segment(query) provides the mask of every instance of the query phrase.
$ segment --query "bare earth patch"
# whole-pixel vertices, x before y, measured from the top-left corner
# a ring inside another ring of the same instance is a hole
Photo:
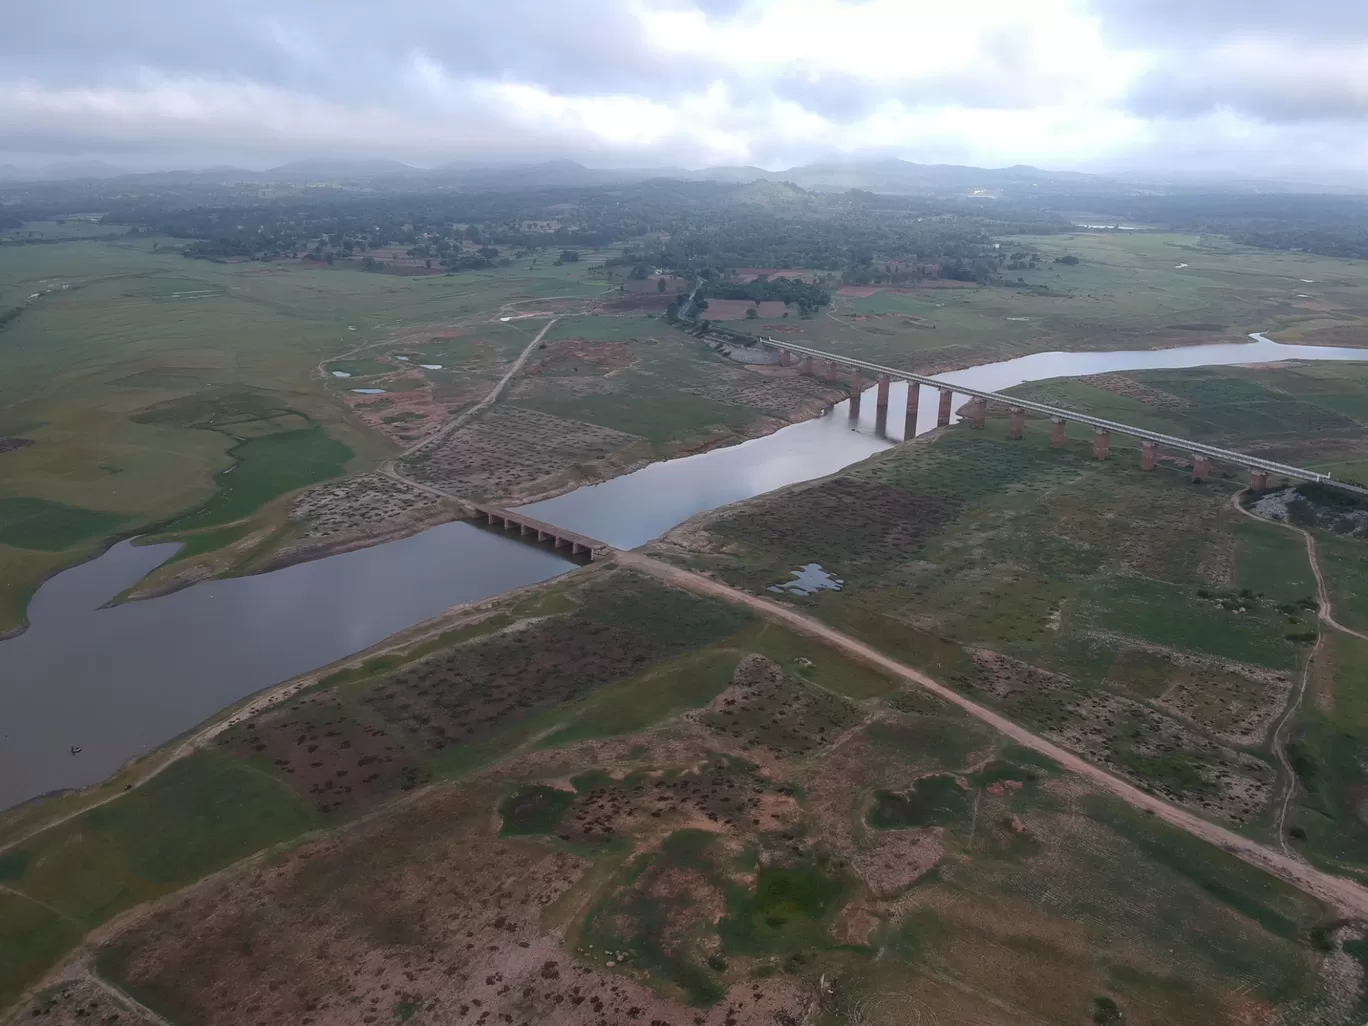
[[[623,452],[643,442],[638,436],[525,408],[501,404],[405,461],[405,474],[411,478],[460,495],[506,503],[519,502],[595,476],[594,466],[618,457],[623,463],[631,461]]]

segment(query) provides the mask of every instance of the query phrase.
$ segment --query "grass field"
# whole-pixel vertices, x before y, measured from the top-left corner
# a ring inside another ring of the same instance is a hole
[[[546,372],[516,383],[510,404],[556,418],[560,435],[586,447],[584,457],[557,479],[533,480],[520,471],[491,482],[488,468],[451,468],[457,484],[494,499],[546,494],[634,463],[749,437],[821,398],[819,387],[779,390],[684,343],[657,317],[613,307],[612,284],[598,279],[590,261],[556,267],[520,260],[498,271],[410,278],[290,264],[222,264],[185,260],[168,240],[81,241],[97,225],[68,221],[27,227],[61,244],[0,246],[0,309],[24,305],[3,328],[0,371],[0,435],[34,443],[1,455],[0,500],[42,500],[60,527],[37,547],[22,531],[23,505],[0,517],[0,629],[17,626],[34,587],[50,572],[96,552],[107,539],[175,521],[177,532],[214,529],[243,516],[279,529],[286,511],[276,498],[318,481],[367,469],[423,431],[413,396],[430,394],[432,413],[444,417],[481,396],[538,322],[505,321],[529,302],[605,300],[604,313],[565,317],[550,331]],[[897,364],[933,369],[1046,350],[1202,343],[1266,327],[1311,341],[1348,341],[1368,305],[1368,276],[1358,265],[1302,255],[1249,251],[1190,235],[1078,235],[1025,240],[1047,259],[1022,287],[920,288],[838,298],[834,307],[813,318],[778,318],[755,327]],[[1100,404],[1155,428],[1181,426],[1219,437],[1255,422],[1270,439],[1297,434],[1286,418],[1314,418],[1321,431],[1345,434],[1355,422],[1358,399],[1325,376],[1307,372],[1296,411],[1270,397],[1256,375],[1223,380],[1222,405],[1183,407],[1183,378],[1169,380],[1182,415],[1113,396]],[[352,378],[317,377],[318,364],[387,338],[399,343],[326,364]],[[473,319],[484,321],[479,331],[429,339],[422,329]],[[395,394],[363,407],[346,390],[378,381]],[[228,419],[209,408],[249,400],[270,414]],[[617,449],[578,438],[575,423],[612,430]],[[1368,472],[1368,455],[1346,452],[1329,454],[1328,464]],[[470,439],[477,460],[520,463],[516,452],[485,453],[489,442]],[[1053,386],[1059,398],[1098,402],[1088,385]],[[587,366],[565,366],[581,341],[596,347]],[[189,558],[201,558],[218,534],[195,539]],[[1053,265],[1048,258],[1067,251],[1082,258],[1077,266]],[[407,364],[381,356],[404,353],[404,339],[419,342]],[[442,365],[417,378],[417,361]],[[1209,398],[1212,381],[1189,383]]]
[[[1300,538],[1285,529],[1253,523],[1229,507],[1227,485],[1192,486],[1181,470],[1139,471],[1134,452],[1118,451],[1105,464],[1092,460],[1082,438],[1061,450],[1005,439],[1005,425],[993,421],[982,433],[958,428],[935,441],[896,448],[836,476],[717,512],[707,527],[716,551],[683,558],[761,594],[794,567],[814,561],[846,583],[841,591],[791,599],[887,652],[949,679],[1023,722],[1161,793],[1253,829],[1265,821],[1275,775],[1265,736],[1305,656],[1304,624],[1282,609],[1315,594]]]
[[[488,318],[488,346],[508,360],[527,342],[527,330],[494,319],[502,304],[523,300],[590,297],[606,289],[581,265],[529,270],[526,262],[495,272],[412,278],[290,265],[226,264],[187,260],[162,239],[81,242],[82,222],[67,221],[59,245],[0,245],[0,308],[26,304],[0,331],[0,438],[24,438],[33,444],[0,454],[0,632],[19,623],[29,596],[46,574],[96,552],[111,535],[133,533],[173,521],[177,530],[213,527],[254,515],[274,498],[314,482],[369,468],[394,448],[355,417],[314,370],[321,360],[425,326]]]
[[[0,995],[9,1000],[96,924],[263,849],[266,854],[157,909],[100,946],[98,971],[172,1021],[231,1023],[337,1015],[436,1023],[476,1007],[520,1021],[549,1017],[586,1026],[600,1018],[718,1021],[742,999],[765,1022],[788,1021],[822,977],[837,983],[818,1022],[835,1022],[859,1007],[869,1023],[904,1023],[907,1006],[993,1023],[1086,1021],[1096,1007],[1117,1007],[1128,1021],[1241,1023],[1246,999],[1296,1015],[1331,1001],[1326,955],[1309,940],[1327,921],[1319,907],[1226,855],[1132,813],[923,692],[908,689],[786,630],[610,567],[593,567],[522,598],[505,600],[397,653],[371,659],[229,729],[212,748],[174,765],[148,784],[0,854],[0,897],[29,902],[0,919]],[[942,669],[975,667],[955,645],[917,641]],[[250,1008],[215,997],[253,980]]]
[[[1003,240],[1004,247],[1030,246],[1044,259],[1037,271],[1003,272],[1006,279],[1023,279],[1019,287],[914,287],[904,290],[882,289],[870,297],[837,296],[833,305],[812,319],[782,318],[730,323],[744,330],[769,333],[884,363],[927,371],[952,368],[1048,350],[1148,349],[1164,346],[1242,340],[1248,332],[1268,330],[1280,341],[1361,345],[1368,311],[1368,264],[1238,247],[1222,239],[1163,233],[1080,234]],[[1054,256],[1077,255],[1081,262],[1075,266],[1055,265]]]

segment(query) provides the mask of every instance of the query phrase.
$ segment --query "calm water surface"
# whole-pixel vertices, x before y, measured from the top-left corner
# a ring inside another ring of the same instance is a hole
[[[564,573],[573,565],[549,552],[461,523],[451,523],[402,540],[290,567],[265,575],[206,582],[165,597],[102,609],[98,608],[174,553],[177,545],[136,546],[124,541],[99,558],[58,575],[41,587],[29,608],[30,629],[0,647],[0,808],[55,789],[77,787],[105,778],[131,757],[155,747],[251,693],[367,647],[450,606],[487,597]]]
[[[546,551],[458,522],[411,537],[258,576],[203,583],[168,596],[106,609],[98,608],[169,556],[175,547],[119,544],[104,556],[56,576],[41,587],[29,609],[30,630],[0,645],[0,809],[42,793],[97,782],[130,758],[159,745],[254,691],[350,654],[461,602],[480,599],[564,573],[572,565]],[[902,440],[905,389],[893,386],[887,432],[877,431],[872,387],[852,420],[848,401],[824,416],[739,445],[646,467],[635,473],[525,507],[540,518],[624,548],[639,546],[697,513],[837,470]],[[1365,361],[1368,350],[1281,345],[1257,336],[1255,341],[1154,351],[1095,353],[1044,353],[941,375],[948,382],[994,391],[1039,379],[1117,371],[1306,359]],[[918,432],[935,425],[935,392],[923,389]]]

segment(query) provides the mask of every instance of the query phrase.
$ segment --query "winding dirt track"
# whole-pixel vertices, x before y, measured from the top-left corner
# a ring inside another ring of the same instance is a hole
[[[1297,776],[1286,753],[1287,733],[1302,704],[1313,666],[1324,645],[1325,633],[1318,632],[1317,639],[1305,662],[1299,683],[1272,735],[1271,747],[1282,768],[1284,776],[1284,788],[1275,822],[1281,848],[1284,854],[1291,856],[1292,852],[1287,842],[1286,818],[1297,789]],[[1311,532],[1292,524],[1267,519],[1244,507],[1240,499],[1249,490],[1243,489],[1232,496],[1232,506],[1242,514],[1262,523],[1274,524],[1302,535],[1306,548],[1308,560],[1316,582],[1319,619],[1334,630],[1367,641],[1368,636],[1344,626],[1334,619],[1330,596],[1319,563],[1315,539]]]
[[[855,659],[892,676],[920,686],[1001,732],[1017,743],[1046,756],[1132,806],[1153,814],[1163,821],[1285,881],[1335,909],[1346,918],[1368,917],[1368,889],[1352,881],[1323,871],[1203,819],[1193,813],[1150,795],[916,670],[886,656],[864,643],[779,603],[735,589],[720,582],[636,552],[618,552],[613,555],[620,564],[686,590],[746,607],[759,615],[821,641]]]

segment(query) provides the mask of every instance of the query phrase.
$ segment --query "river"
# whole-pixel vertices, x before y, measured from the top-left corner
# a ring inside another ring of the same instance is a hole
[[[106,608],[100,607],[174,553],[175,546],[118,544],[101,557],[52,577],[39,589],[29,608],[30,627],[24,634],[0,644],[0,809],[44,793],[96,783],[134,756],[156,747],[251,693],[368,647],[455,604],[486,598],[566,572],[573,566],[550,552],[462,523],[453,522],[411,537],[255,576],[202,583],[167,596]],[[829,414],[735,446],[648,466],[636,472],[524,507],[538,518],[624,548],[637,547],[700,512],[838,470],[902,440],[905,386],[893,385],[887,434],[876,433],[873,388],[864,395],[858,419],[849,417],[849,402],[838,404]],[[1094,353],[1043,353],[939,375],[942,381],[997,391],[1034,380],[1118,371],[1302,360],[1368,360],[1368,350],[1284,345],[1256,335],[1254,341],[1159,350]],[[923,390],[917,433],[935,426],[935,392]]]

